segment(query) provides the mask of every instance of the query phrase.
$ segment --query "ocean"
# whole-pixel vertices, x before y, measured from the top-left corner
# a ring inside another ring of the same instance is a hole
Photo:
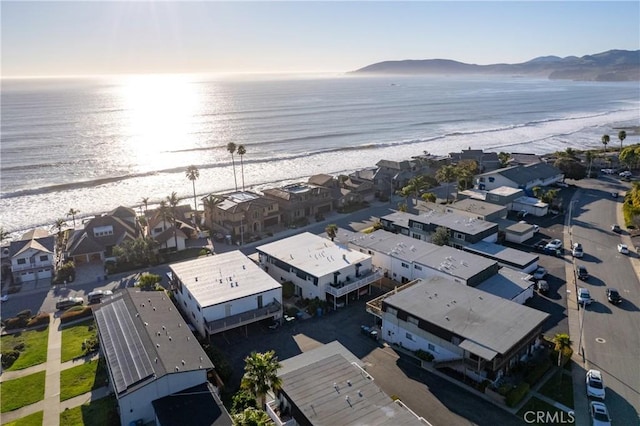
[[[601,136],[606,133],[611,136],[610,146],[619,146],[618,127],[638,126],[640,118],[640,86],[636,83],[613,83],[554,81],[524,78],[398,77],[364,77],[347,74],[324,75],[232,76],[162,75],[90,78],[2,80],[0,166],[0,226],[16,235],[35,226],[48,226],[72,209],[80,211],[78,217],[98,214],[122,205],[138,208],[146,196],[152,205],[175,191],[187,203],[193,203],[192,185],[185,175],[186,166],[196,165],[201,172],[195,188],[199,195],[233,190],[235,186],[231,155],[226,149],[228,141],[245,146],[246,154],[241,158],[235,154],[238,187],[254,190],[304,179],[315,173],[339,174],[375,165],[380,159],[403,160],[422,153],[445,154],[469,147],[489,151],[544,153],[573,148],[602,147]],[[629,135],[624,144],[639,143],[638,136]]]

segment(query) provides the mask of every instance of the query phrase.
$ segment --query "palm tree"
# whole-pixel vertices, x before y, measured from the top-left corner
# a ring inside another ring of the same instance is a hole
[[[147,214],[148,208],[149,197],[143,197],[142,200],[141,200],[145,208],[145,215]]]
[[[602,136],[601,141],[604,146],[604,149],[606,153],[607,145],[610,141],[610,136],[607,134],[606,134]]]
[[[73,220],[73,221],[74,229],[76,225],[75,220],[75,215],[79,213],[79,210],[75,210],[74,208],[71,208],[67,214],[67,217],[71,216]]]
[[[241,167],[242,185],[242,190],[244,193],[245,187],[244,177],[243,164],[243,157],[246,153],[246,149],[245,149],[244,145],[239,145],[237,149],[237,153],[239,154],[241,163]]]
[[[166,197],[166,200],[169,206],[171,211],[171,215],[173,223],[173,230],[175,246],[176,251],[178,251],[177,235],[176,220],[177,222],[176,207],[180,202],[175,191],[170,194],[172,195]]]
[[[57,233],[58,237],[60,237],[62,233],[62,229],[63,227],[66,223],[65,219],[61,218],[57,218],[59,219],[56,219],[54,226],[58,231]]]
[[[191,181],[192,181],[193,188],[194,204],[194,208],[197,215],[197,203],[195,187],[195,182],[199,177],[199,170],[196,166],[192,165],[186,169],[186,177]]]
[[[447,193],[446,201],[447,205],[449,201],[449,191],[450,193],[449,187],[450,183],[455,180],[456,176],[456,170],[455,166],[449,165],[445,165],[439,169],[436,173],[436,178],[439,183],[446,183],[446,189]]]
[[[204,210],[205,218],[209,217],[209,221],[208,226],[212,229],[213,223],[213,218],[215,209],[217,205],[221,203],[223,199],[212,194],[209,195],[209,196],[203,199],[203,206]]]
[[[334,241],[335,236],[336,237],[338,229],[338,226],[335,224],[329,224],[325,229],[327,236],[329,236],[332,242],[333,241]]]
[[[259,353],[253,352],[245,358],[245,373],[241,381],[241,388],[246,390],[255,396],[260,408],[264,408],[266,393],[271,390],[276,391],[280,389],[282,384],[277,372],[281,366],[275,354],[275,351],[272,350],[265,353]]]
[[[9,238],[10,234],[10,233],[3,228],[0,227],[0,240],[3,241],[8,238]]]
[[[569,334],[559,333],[554,336],[555,350],[559,351],[558,352],[558,367],[560,367],[564,355],[564,351],[572,345]]]
[[[227,145],[227,150],[231,155],[233,168],[235,187],[235,191],[239,190],[238,189],[236,174],[235,169],[234,153],[236,152],[236,144],[230,141]]]
[[[627,135],[626,132],[627,131],[622,130],[618,132],[618,137],[620,141],[620,151],[622,151],[622,144]]]

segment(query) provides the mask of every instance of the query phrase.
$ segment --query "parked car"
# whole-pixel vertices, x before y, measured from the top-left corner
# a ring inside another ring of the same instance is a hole
[[[87,295],[88,301],[89,304],[96,303],[100,303],[103,297],[108,296],[113,294],[114,293],[110,290],[98,290],[91,292]]]
[[[632,172],[628,171],[622,171],[624,172],[620,172],[619,175],[621,177],[626,177],[630,178],[632,176]]]
[[[372,339],[377,341],[378,337],[378,332],[373,328],[365,325],[361,325],[361,333],[371,338]]]
[[[517,214],[517,218],[520,219],[524,219],[528,214],[529,213],[525,210],[520,210]]]
[[[573,257],[580,258],[582,258],[584,254],[583,248],[581,244],[582,243],[574,243],[572,249],[572,253]]]
[[[64,310],[74,306],[84,305],[84,301],[82,297],[68,297],[60,300],[56,303],[56,309],[59,310]]]
[[[590,413],[592,420],[592,426],[611,426],[611,419],[607,408],[605,404],[601,402],[591,401],[589,407]]]
[[[0,300],[1,302],[5,302],[8,301],[9,296],[7,295],[9,294],[2,294],[2,296],[0,296]]]
[[[620,244],[617,245],[617,249],[619,253],[624,254],[629,254],[628,246],[625,244],[620,243]]]
[[[540,232],[539,231],[539,226],[535,224],[531,224],[531,225],[534,229],[534,233]],[[518,222],[521,224],[527,224],[529,223],[523,220],[522,220]]]
[[[561,240],[557,239],[553,239],[545,246],[545,250],[549,251],[553,251],[561,249],[563,246],[563,244]]]
[[[579,288],[578,291],[578,301],[579,305],[581,305],[585,306],[591,304],[593,300],[591,298],[589,290],[585,288]]]
[[[617,198],[618,197],[618,193],[616,192],[612,192],[611,195],[613,198]]]
[[[610,175],[615,173],[616,172],[612,169],[608,168],[606,169],[601,169],[601,172],[604,174],[608,174]]]
[[[547,270],[543,267],[539,267],[533,272],[532,277],[534,281],[536,281],[541,280],[545,278],[547,274]]]
[[[541,240],[534,244],[534,249],[540,252],[544,252],[546,245],[550,242],[547,240]]]
[[[618,304],[622,302],[622,298],[620,295],[618,290],[610,287],[606,289],[607,300],[611,303],[616,304]]]
[[[548,293],[549,289],[549,285],[547,281],[545,280],[540,280],[536,282],[535,286],[536,290],[540,293]]]
[[[587,396],[597,398],[604,400],[605,398],[605,388],[601,372],[599,370],[591,369],[586,372],[586,388]]]
[[[587,269],[584,265],[578,265],[576,268],[576,273],[579,279],[585,281],[583,280],[587,280],[589,276]]]

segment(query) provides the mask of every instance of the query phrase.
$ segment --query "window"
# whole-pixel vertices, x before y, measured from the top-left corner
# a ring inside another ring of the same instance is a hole
[[[494,182],[495,180],[495,178],[494,177],[490,177],[488,178],[489,182]]]
[[[422,271],[422,267],[418,265],[414,265],[414,268],[417,270]]]
[[[197,306],[197,309],[200,313],[201,309],[201,308],[198,304]]]
[[[388,313],[392,315],[397,316],[397,309],[388,306],[386,310],[387,312]]]
[[[26,264],[26,259],[18,259],[17,262],[17,264],[21,265]]]
[[[44,255],[40,256],[40,261],[48,261],[49,259],[48,255]]]
[[[419,320],[417,318],[410,316],[407,317],[407,322],[408,322],[415,325],[419,325]]]
[[[454,238],[459,240],[463,240],[464,242],[465,238],[465,235],[461,233],[455,232],[454,234]]]
[[[480,177],[479,180],[479,182],[485,182],[485,178],[484,177]]]
[[[429,343],[428,344],[428,350],[431,351],[435,351],[435,346],[433,344]]]
[[[419,223],[415,223],[414,221],[413,226],[413,228],[420,230],[423,230],[423,224]]]
[[[368,254],[371,255],[373,255],[373,252],[370,250],[368,250]]]
[[[153,232],[155,233],[159,233],[163,231],[163,227],[157,227],[155,228],[154,228]]]
[[[409,265],[407,263],[401,262],[401,266],[404,268],[409,268]]]
[[[409,340],[412,340],[413,342],[413,337],[411,333],[407,332],[406,334],[406,338]]]

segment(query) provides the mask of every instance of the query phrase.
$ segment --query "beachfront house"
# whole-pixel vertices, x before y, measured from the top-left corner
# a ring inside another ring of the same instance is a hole
[[[278,203],[282,221],[285,226],[292,226],[303,224],[307,224],[310,220],[319,218],[334,210],[333,189],[302,182],[287,185],[277,188],[270,188],[263,190],[264,197]]]
[[[518,165],[480,174],[475,177],[474,188],[489,191],[503,186],[507,186],[513,188],[523,189],[526,193],[530,193],[532,189],[537,186],[544,187],[563,181],[564,175],[561,170],[550,164],[542,162],[523,165]]]
[[[334,308],[369,292],[369,285],[375,282],[381,278],[381,274],[373,269],[371,256],[351,249],[345,245],[336,243],[308,232],[304,232],[284,239],[263,245],[257,247],[259,265],[278,282],[290,282],[294,285],[295,295],[307,299],[317,298],[322,301],[327,301],[333,304]]]
[[[11,262],[11,270],[14,283],[21,283],[29,281],[49,280],[53,277],[55,266],[55,237],[43,229],[33,229],[22,235],[19,240],[13,241],[9,244],[8,252]]]
[[[193,419],[188,424],[211,424],[230,425],[230,418],[208,381],[214,377],[214,366],[165,292],[145,292],[130,288],[116,293],[94,311],[101,352],[105,359],[109,379],[108,384],[117,400],[121,425],[142,424],[179,424],[166,422],[171,418],[159,401],[176,403],[180,394],[199,392],[198,400],[202,404],[192,413],[177,409],[173,414],[182,413],[182,423],[185,418]]]
[[[397,398],[392,398],[382,391],[357,357],[336,340],[282,361],[278,373],[282,386],[277,392],[275,398],[268,400],[265,409],[275,424],[292,426],[299,425],[331,425],[350,426],[373,425],[416,426],[428,424],[424,419],[419,417]]]
[[[244,242],[259,238],[265,233],[275,229],[282,222],[278,202],[250,191],[240,191],[218,196],[217,203],[210,205],[205,201],[205,216],[206,224],[216,233],[229,236],[237,241]]]
[[[468,286],[457,285],[447,278],[435,276],[424,280],[413,281],[400,288],[379,297],[367,303],[367,310],[382,322],[381,338],[390,344],[398,345],[410,351],[422,350],[434,356],[434,367],[453,369],[479,382],[496,379],[502,375],[507,374],[521,361],[529,359],[541,344],[542,327],[549,315],[531,308]]]
[[[177,304],[201,336],[205,337],[260,321],[272,319],[277,322],[282,316],[282,286],[240,251],[232,251],[226,253],[170,264],[171,285],[175,295]]]
[[[475,161],[478,167],[481,172],[489,172],[497,169],[501,167],[500,161],[496,152],[485,152],[481,149],[473,149],[470,148],[461,150],[461,152],[453,152],[449,153],[451,164],[456,165],[464,161]]]
[[[148,236],[152,238],[157,244],[158,248],[162,251],[180,251],[186,249],[186,241],[188,237],[180,228],[180,223],[177,219],[175,227],[172,220],[165,215],[164,216],[157,210],[148,220],[148,227],[147,225]]]
[[[128,239],[135,239],[141,235],[140,227],[130,221],[119,217],[110,213],[107,213],[90,219],[84,223],[84,228],[75,230],[69,238],[67,242],[66,251],[66,257],[71,259],[75,262],[76,266],[91,263],[100,264],[107,260],[115,260],[112,253],[114,247],[122,243]],[[120,211],[116,208],[115,212]]]

